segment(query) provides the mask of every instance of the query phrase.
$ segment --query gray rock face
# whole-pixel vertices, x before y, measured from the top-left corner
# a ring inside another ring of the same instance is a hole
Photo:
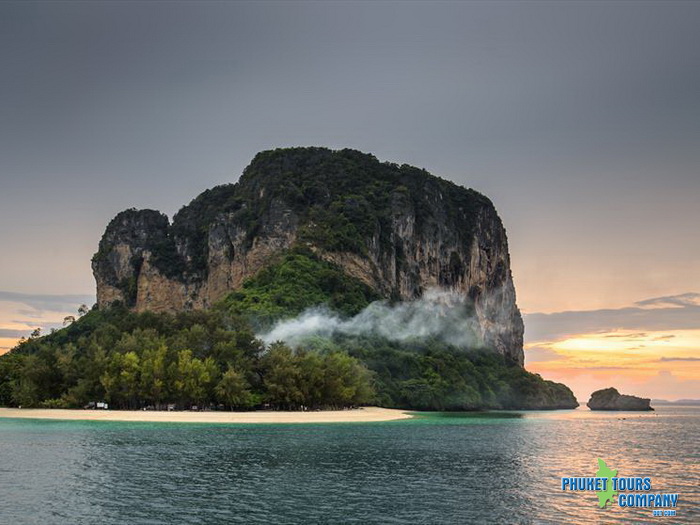
[[[429,288],[440,287],[458,291],[472,299],[483,342],[522,367],[523,324],[516,302],[505,229],[492,203],[482,195],[409,166],[380,163],[373,156],[350,150],[334,151],[321,148],[297,148],[262,153],[255,158],[236,185],[221,186],[205,192],[177,214],[169,226],[165,217],[153,211],[125,211],[110,223],[93,260],[93,272],[96,278],[98,307],[105,307],[119,299],[139,311],[147,310],[172,312],[192,308],[206,308],[226,296],[278,255],[296,245],[302,245],[377,291],[381,296],[397,300],[412,300]]]
[[[586,405],[592,410],[605,410],[628,411],[648,411],[653,409],[650,405],[650,399],[646,398],[641,398],[634,396],[620,394],[614,387],[595,391]]]
[[[143,264],[147,262],[155,246],[162,245],[168,239],[169,222],[168,217],[158,211],[130,209],[120,213],[110,222],[100,242],[98,253],[93,258],[93,272],[97,280],[98,304],[107,305],[118,300],[134,306],[136,300],[138,278],[144,269]]]

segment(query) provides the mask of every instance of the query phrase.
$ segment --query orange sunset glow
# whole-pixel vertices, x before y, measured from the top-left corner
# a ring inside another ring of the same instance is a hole
[[[697,395],[697,388],[700,383],[700,328],[689,330],[640,331],[620,330],[580,334],[552,341],[535,341],[525,344],[526,362],[532,354],[537,354],[536,361],[527,363],[527,369],[539,373],[544,377],[563,381],[573,389],[581,402],[598,386],[616,384],[633,394],[660,397],[665,396],[677,399]]]

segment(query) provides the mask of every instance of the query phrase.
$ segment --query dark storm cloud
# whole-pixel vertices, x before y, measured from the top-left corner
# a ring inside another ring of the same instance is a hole
[[[577,334],[617,330],[676,330],[700,328],[700,304],[686,300],[690,297],[697,298],[698,294],[689,293],[675,296],[645,300],[637,303],[646,307],[633,307],[584,311],[569,311],[546,314],[542,313],[524,314],[527,341],[548,341]],[[622,336],[632,340],[645,335],[641,333]],[[655,307],[648,307],[652,305],[663,305]],[[667,339],[674,336],[662,336]],[[679,306],[662,306],[672,304]]]

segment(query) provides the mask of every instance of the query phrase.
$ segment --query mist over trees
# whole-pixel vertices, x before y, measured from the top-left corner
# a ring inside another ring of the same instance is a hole
[[[0,405],[31,407],[82,407],[93,401],[107,401],[113,409],[163,409],[172,404],[179,409],[206,408],[243,410],[263,407],[288,410],[338,408],[367,404],[422,410],[468,410],[488,408],[560,408],[577,406],[569,388],[543,379],[509,363],[493,351],[460,348],[449,345],[439,338],[397,342],[374,334],[313,336],[291,347],[281,342],[264,343],[257,339],[249,321],[221,306],[207,311],[182,312],[176,315],[132,312],[120,305],[105,310],[92,310],[64,328],[49,335],[31,338],[0,358]]]

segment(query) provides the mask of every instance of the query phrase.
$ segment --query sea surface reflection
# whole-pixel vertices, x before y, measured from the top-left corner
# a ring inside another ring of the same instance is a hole
[[[584,410],[548,412],[499,412],[483,414],[418,414],[417,419],[392,422],[313,425],[212,425],[55,421],[0,419],[0,522],[7,523],[294,523],[563,523],[631,521],[678,523],[699,523],[700,469],[698,438],[700,409],[664,406],[654,413],[603,413]],[[677,517],[653,518],[650,509],[598,508],[595,493],[560,491],[561,476],[594,476],[599,456],[622,476],[651,476],[653,492],[680,493]]]

